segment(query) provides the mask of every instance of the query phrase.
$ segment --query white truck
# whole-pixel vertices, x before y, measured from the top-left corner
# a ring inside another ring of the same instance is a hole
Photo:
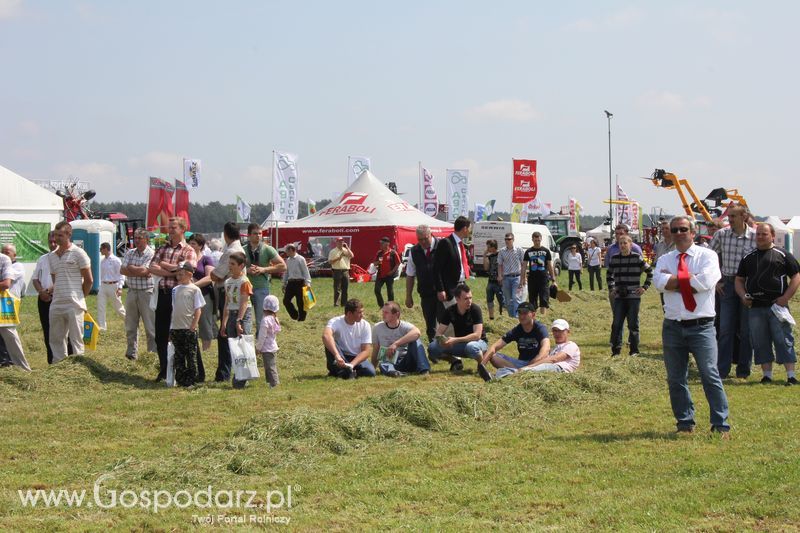
[[[532,233],[538,231],[542,236],[542,246],[548,248],[552,252],[556,274],[560,273],[561,263],[558,249],[549,229],[546,225],[496,221],[481,221],[474,223],[472,230],[472,240],[474,267],[477,272],[483,272],[483,261],[486,250],[486,242],[490,239],[496,240],[499,248],[505,247],[504,238],[507,233],[512,233],[515,239],[514,246],[526,249],[532,247]]]

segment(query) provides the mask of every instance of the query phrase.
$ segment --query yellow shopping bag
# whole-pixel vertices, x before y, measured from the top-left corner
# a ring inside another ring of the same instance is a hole
[[[85,348],[91,350],[95,350],[97,346],[97,342],[99,338],[99,326],[88,311],[84,311],[84,316],[83,337]]]
[[[20,307],[21,299],[14,297],[7,289],[0,292],[0,326],[17,326],[20,322]]]
[[[316,299],[314,294],[310,286],[303,286],[303,300],[304,310],[308,311],[314,307],[316,303]]]

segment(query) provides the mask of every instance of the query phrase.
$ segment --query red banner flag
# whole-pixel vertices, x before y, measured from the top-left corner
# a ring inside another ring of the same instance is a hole
[[[186,229],[190,230],[189,207],[189,193],[187,188],[185,182],[175,179],[175,216],[182,217],[186,223]]]
[[[519,203],[524,204],[536,199],[538,190],[537,185],[537,174],[536,170],[537,164],[537,160],[513,160],[513,178],[512,203]]]
[[[147,219],[146,223],[147,229],[154,231],[160,231],[166,234],[169,218],[174,215],[172,197],[175,188],[171,184],[160,179],[151,177],[148,198]]]

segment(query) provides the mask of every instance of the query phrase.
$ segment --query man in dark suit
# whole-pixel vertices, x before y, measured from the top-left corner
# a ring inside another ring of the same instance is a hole
[[[437,299],[447,308],[455,303],[453,291],[458,283],[469,279],[470,272],[465,245],[463,241],[469,234],[471,224],[468,218],[461,216],[455,220],[453,233],[445,239],[441,239],[436,248],[434,259],[434,281],[437,293]]]
[[[419,225],[416,230],[416,234],[418,243],[410,249],[409,256],[406,267],[406,304],[407,308],[413,308],[413,291],[415,280],[420,298],[420,303],[426,324],[426,333],[428,337],[428,342],[432,342],[434,338],[437,320],[437,316],[444,310],[443,304],[437,299],[437,292],[434,277],[434,262],[436,247],[441,240],[433,238],[431,228],[426,225]]]

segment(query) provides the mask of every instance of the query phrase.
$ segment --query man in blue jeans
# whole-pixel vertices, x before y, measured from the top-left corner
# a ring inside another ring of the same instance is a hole
[[[401,309],[398,303],[391,301],[385,304],[381,309],[383,321],[374,324],[372,336],[373,347],[372,358],[372,364],[380,369],[381,374],[391,377],[402,377],[409,373],[429,374],[430,367],[424,349],[419,339],[421,334],[419,328],[408,322],[401,319]]]
[[[670,222],[670,231],[673,236],[676,249],[659,258],[655,269],[654,282],[657,289],[664,294],[664,311],[665,317],[662,328],[662,338],[668,385],[672,409],[679,433],[688,433],[694,431],[694,406],[688,386],[688,374],[689,352],[694,355],[706,398],[710,408],[711,431],[722,433],[723,438],[727,438],[730,427],[728,421],[728,403],[717,366],[717,347],[714,325],[714,295],[715,287],[721,276],[717,254],[712,251],[694,244],[696,229],[694,220],[687,216],[676,216]]]
[[[441,317],[437,328],[435,340],[429,344],[429,356],[432,363],[437,363],[441,358],[451,363],[450,371],[455,372],[463,371],[463,364],[460,357],[466,356],[480,362],[484,353],[488,347],[486,335],[483,326],[482,313],[479,306],[472,303],[473,297],[470,288],[464,283],[459,283],[453,291],[456,303],[445,310]],[[443,336],[448,327],[453,324],[454,337]]]
[[[787,373],[787,386],[798,384],[795,374],[796,355],[792,330],[793,320],[788,310],[788,304],[800,285],[800,266],[795,258],[787,252],[774,246],[774,227],[767,223],[758,223],[756,229],[756,249],[741,260],[735,282],[736,292],[745,307],[749,308],[749,326],[754,349],[755,362],[761,365],[763,374],[761,383],[772,383],[772,365],[774,360],[785,366]],[[773,344],[776,351],[773,355]]]
[[[518,369],[528,366],[536,359],[549,353],[550,343],[547,327],[542,323],[536,320],[536,311],[532,304],[523,301],[517,308],[519,324],[507,332],[486,351],[479,366],[479,373],[484,380],[489,381],[491,377],[483,364],[491,363],[497,369],[505,368]],[[497,352],[512,342],[516,342],[520,358],[514,358]]]
[[[372,350],[372,327],[363,317],[363,303],[357,299],[350,299],[345,304],[344,308],[345,314],[329,320],[324,330],[322,338],[325,350],[328,375],[346,379],[350,379],[358,377],[372,377],[376,375],[375,369],[369,360]]]
[[[253,293],[250,297],[255,316],[256,337],[263,315],[263,303],[266,296],[270,294],[270,275],[281,276],[286,269],[285,263],[276,250],[262,241],[262,231],[260,225],[251,222],[248,226],[248,232],[247,243],[242,247],[246,257],[247,275],[253,286]]]

